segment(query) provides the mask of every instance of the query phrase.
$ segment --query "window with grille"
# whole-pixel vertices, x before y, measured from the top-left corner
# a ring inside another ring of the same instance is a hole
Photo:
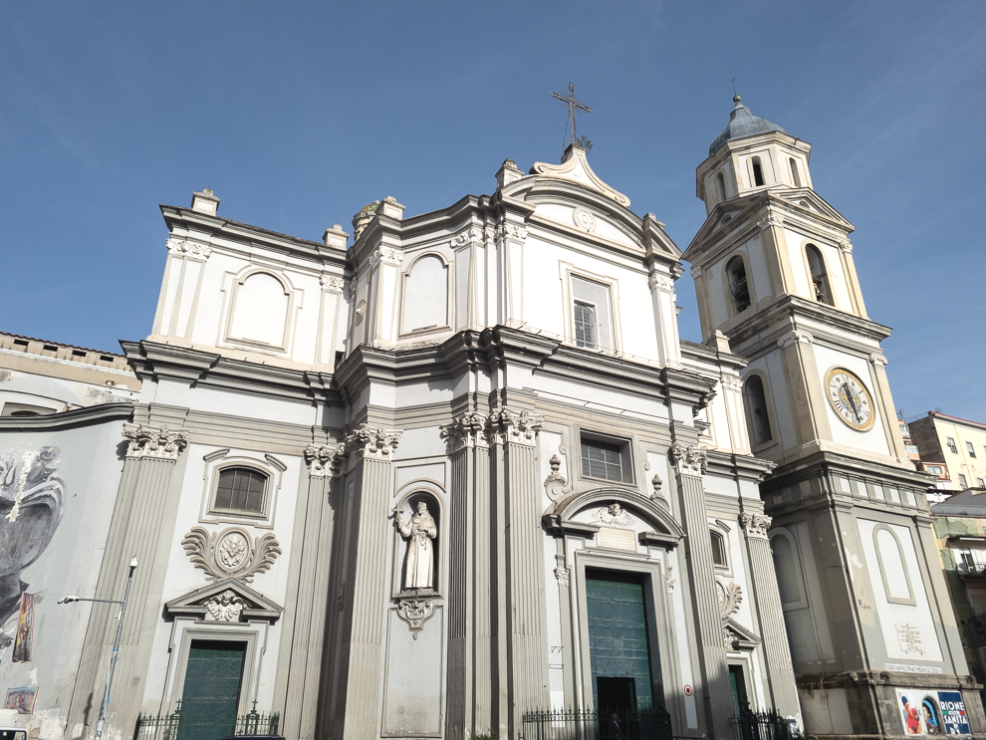
[[[713,564],[718,567],[728,567],[725,539],[722,534],[714,531],[710,531]]]
[[[951,437],[947,437],[947,444],[951,452],[957,454],[957,448],[955,440]]]
[[[215,499],[214,508],[219,509],[252,513],[263,513],[268,477],[259,471],[248,468],[237,468],[225,468],[220,473],[218,485]]]
[[[574,316],[575,336],[577,346],[594,349],[597,348],[597,329],[595,308],[591,305],[576,301],[574,305]]]
[[[629,446],[626,442],[606,441],[583,436],[581,440],[581,449],[582,471],[583,476],[619,482],[631,482],[629,458]]]
[[[747,309],[751,304],[751,299],[745,265],[741,257],[737,255],[730,260],[726,267],[726,271],[729,288],[732,296],[735,313],[739,313]]]

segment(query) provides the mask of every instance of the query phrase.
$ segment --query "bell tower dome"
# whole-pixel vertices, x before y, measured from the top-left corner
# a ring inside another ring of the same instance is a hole
[[[787,133],[781,126],[755,115],[742,103],[739,95],[735,95],[729,123],[709,146],[709,157],[698,169],[696,175],[697,196],[705,202],[708,215],[719,204],[741,196],[773,188],[812,188],[808,165],[811,146],[805,142]]]

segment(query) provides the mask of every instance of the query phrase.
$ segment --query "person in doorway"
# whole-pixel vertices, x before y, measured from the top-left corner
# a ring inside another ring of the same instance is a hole
[[[607,724],[607,736],[612,740],[621,740],[624,736],[621,727],[619,717],[617,713],[612,713],[609,721]]]

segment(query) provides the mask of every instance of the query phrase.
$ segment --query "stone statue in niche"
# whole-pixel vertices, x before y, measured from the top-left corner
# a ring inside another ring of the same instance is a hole
[[[417,501],[415,512],[409,520],[405,520],[402,512],[395,510],[395,524],[399,533],[407,542],[403,589],[434,589],[434,541],[437,536],[437,526],[425,501]]]

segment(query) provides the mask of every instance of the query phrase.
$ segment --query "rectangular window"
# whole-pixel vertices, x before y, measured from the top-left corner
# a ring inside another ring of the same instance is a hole
[[[977,487],[982,488],[986,488],[986,481],[981,477],[977,477]]]
[[[611,294],[609,286],[573,275],[571,275],[571,283],[574,337],[577,346],[592,349],[615,349],[613,338]]]
[[[574,307],[574,316],[575,336],[577,346],[593,349],[597,348],[597,329],[595,307],[576,300]]]
[[[215,508],[219,509],[263,513],[264,495],[268,478],[260,472],[244,468],[231,468],[221,471],[219,479],[215,501]]]
[[[968,486],[966,476],[962,474],[958,474],[959,483],[961,488],[965,490]]]
[[[957,448],[955,440],[951,437],[947,437],[947,444],[951,452],[957,454]]]
[[[970,457],[975,458],[976,454],[974,449],[974,445],[970,442],[966,442],[967,451]]]
[[[927,466],[927,472],[940,475],[942,474],[942,468],[939,466]]]
[[[974,567],[974,559],[970,551],[962,551],[961,554],[961,559],[962,563],[968,567]]]
[[[581,451],[582,475],[590,477],[619,482],[631,482],[629,451],[629,445],[625,442],[621,443],[601,440],[583,436],[581,440]]]

